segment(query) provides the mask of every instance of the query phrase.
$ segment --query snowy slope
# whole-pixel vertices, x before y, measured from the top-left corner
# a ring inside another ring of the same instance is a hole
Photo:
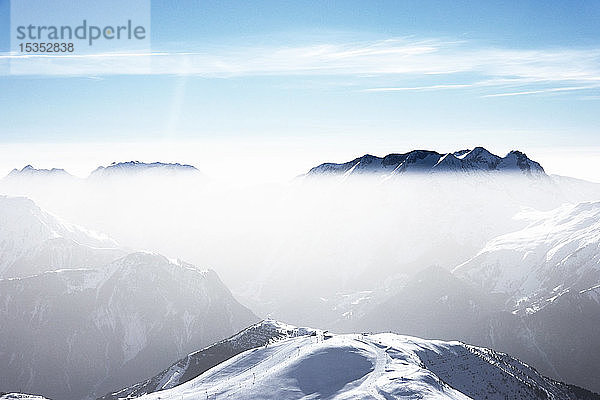
[[[222,399],[407,399],[558,399],[599,398],[589,392],[551,380],[540,375],[532,368],[507,355],[457,342],[446,342],[422,339],[394,334],[357,334],[335,335],[317,330],[316,335],[305,335],[282,340],[246,351],[210,369],[192,380],[173,388],[137,397],[141,400]]]
[[[574,205],[565,205],[552,211],[542,212],[530,210],[522,212],[518,217],[527,224],[526,228],[491,239],[477,255],[454,269],[453,274],[477,286],[488,295],[502,298],[505,305],[504,311],[512,315],[512,322],[496,324],[492,334],[481,336],[478,342],[485,342],[489,335],[496,345],[536,364],[545,373],[596,391],[600,390],[600,374],[596,366],[600,363],[600,343],[598,333],[600,322],[600,202],[587,202]]]
[[[285,339],[313,334],[318,331],[307,328],[299,328],[272,320],[265,320],[253,325],[230,337],[188,355],[152,378],[143,381],[114,393],[103,396],[100,400],[116,400],[120,398],[134,398],[149,393],[172,388],[195,378],[204,372],[236,355],[253,348],[259,347]]]
[[[333,163],[325,163],[313,168],[308,172],[307,176],[339,175],[344,176],[363,174],[374,174],[386,176],[391,176],[408,173],[470,172],[485,172],[494,171],[506,173],[521,173],[530,177],[536,177],[545,176],[545,172],[539,163],[531,160],[523,153],[518,151],[511,151],[504,157],[500,157],[493,154],[481,147],[477,147],[472,150],[463,150],[452,153],[443,154],[428,150],[415,150],[402,154],[390,154],[382,158],[370,155],[365,155],[348,162],[339,164]]]
[[[587,293],[599,292],[595,287],[600,284],[600,202],[589,202],[575,205],[566,205],[555,210],[547,212],[529,211],[523,212],[517,217],[528,222],[528,226],[521,230],[500,236],[489,241],[477,255],[454,269],[454,273],[476,283],[486,291],[494,293],[502,293],[510,296],[515,312],[534,312],[551,303],[568,292]]]

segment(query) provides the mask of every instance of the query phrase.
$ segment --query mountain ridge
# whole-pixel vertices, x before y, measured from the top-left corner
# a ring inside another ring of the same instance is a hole
[[[167,400],[206,398],[266,399],[299,398],[363,399],[380,398],[393,399],[410,398],[463,400],[472,399],[512,399],[599,400],[600,396],[584,389],[543,377],[535,369],[504,353],[455,341],[428,340],[391,333],[334,334],[316,329],[306,328],[302,330],[280,322],[269,320],[252,326],[283,327],[283,331],[297,333],[251,344],[243,351],[229,357],[183,382],[149,391],[142,390],[134,391],[126,389],[101,398],[105,400],[131,399],[150,400],[160,399]],[[159,375],[155,381],[169,382],[172,376]],[[251,327],[222,342],[234,341]],[[172,371],[173,375],[185,373],[186,364],[182,363],[183,370]]]
[[[173,174],[180,172],[188,172],[201,174],[197,167],[190,164],[161,162],[160,161],[150,162],[137,161],[131,160],[132,161],[114,162],[106,166],[99,166],[89,173],[85,180],[92,178],[105,177],[115,174],[125,175],[129,173],[134,173],[136,174],[161,171]],[[33,167],[30,163],[21,169],[14,168],[2,179],[7,180],[17,179],[21,177],[34,178],[39,178],[48,177],[77,180],[79,179],[64,169],[60,168],[54,168],[46,169]]]
[[[125,249],[109,239],[86,236],[86,231],[64,222],[44,211],[28,198],[0,197],[0,245],[3,277],[0,281],[0,379],[0,389],[6,391],[40,393],[51,398],[66,400],[77,400],[107,392],[139,380],[155,372],[163,366],[199,347],[228,336],[258,319],[251,311],[238,302],[213,270],[199,268],[186,262],[171,260],[161,254]]]
[[[191,380],[213,367],[244,351],[254,348],[264,346],[277,341],[304,335],[316,334],[317,330],[309,328],[299,328],[276,321],[267,319],[250,326],[229,337],[188,355],[153,377],[131,386],[98,398],[98,400],[117,400],[123,398],[134,398],[142,395],[172,388]]]
[[[10,171],[6,178],[15,178],[19,176],[42,177],[66,178],[71,179],[77,179],[73,175],[69,173],[65,170],[61,168],[41,169],[34,168],[30,163],[20,170],[16,168]]]
[[[542,166],[538,163],[528,158],[525,153],[517,150],[512,150],[504,157],[497,156],[482,147],[476,147],[471,150],[463,150],[447,153],[440,153],[430,150],[413,150],[406,153],[392,153],[383,157],[379,157],[368,154],[344,163],[324,163],[312,168],[304,176],[340,175],[347,176],[357,174],[369,174],[394,176],[406,173],[474,172],[488,172],[492,171],[506,173],[521,173],[529,177],[536,177],[547,176]]]
[[[172,175],[179,173],[189,173],[200,174],[200,172],[195,166],[188,164],[174,163],[154,162],[128,161],[126,162],[114,162],[107,166],[100,166],[90,173],[88,179],[106,178],[116,176],[124,176],[128,174],[137,174],[135,175],[154,173],[164,173]]]

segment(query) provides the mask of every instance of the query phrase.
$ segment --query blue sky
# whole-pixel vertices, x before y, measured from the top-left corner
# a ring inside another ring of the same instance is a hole
[[[117,68],[111,57],[67,60],[73,66],[67,74],[59,63],[45,68],[44,74],[10,75],[7,65],[19,55],[9,55],[9,0],[0,0],[0,111],[0,142],[11,155],[0,167],[9,168],[8,163],[30,162],[61,164],[81,171],[93,168],[91,163],[118,157],[109,150],[79,160],[58,155],[55,160],[20,144],[81,144],[81,154],[91,154],[93,143],[131,143],[131,151],[124,155],[138,158],[161,157],[160,150],[135,153],[135,143],[156,143],[157,149],[168,143],[173,152],[162,158],[181,158],[201,166],[219,161],[219,152],[229,148],[248,164],[248,150],[258,158],[291,160],[287,173],[297,172],[317,161],[339,161],[364,153],[384,154],[425,147],[443,151],[483,145],[499,153],[518,147],[541,160],[551,171],[600,180],[591,170],[600,160],[600,2],[596,1],[454,1],[152,1],[151,54],[121,59]],[[142,59],[153,67],[140,74],[135,64]],[[563,159],[578,160],[578,168],[561,166]],[[195,156],[177,149],[196,148]]]

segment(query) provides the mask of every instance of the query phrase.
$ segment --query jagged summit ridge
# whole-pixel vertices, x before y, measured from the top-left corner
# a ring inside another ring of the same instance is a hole
[[[114,162],[107,166],[100,166],[90,174],[90,178],[116,176],[123,176],[131,174],[143,174],[162,173],[170,175],[180,173],[199,173],[199,170],[195,167],[189,164],[155,162],[149,163],[138,161],[130,161],[126,162]]]
[[[87,179],[103,178],[120,176],[122,177],[129,176],[152,175],[173,176],[187,174],[202,176],[202,173],[194,166],[190,164],[178,163],[154,162],[132,161],[127,161],[123,162],[113,162],[107,166],[100,166],[90,173]],[[3,180],[10,181],[22,179],[43,178],[51,178],[76,179],[76,177],[64,169],[60,168],[40,169],[29,164],[20,169],[14,168]]]
[[[528,158],[525,153],[515,150],[511,151],[504,157],[497,156],[482,147],[476,147],[471,150],[461,150],[450,153],[440,153],[429,150],[414,150],[407,153],[397,154],[389,154],[383,157],[379,157],[368,154],[345,163],[324,163],[312,169],[305,175],[309,176],[366,174],[387,175],[395,175],[407,173],[471,172],[488,172],[493,171],[505,173],[521,173],[529,177],[546,176],[544,170],[540,164]]]
[[[69,178],[73,178],[75,177],[63,169],[59,168],[44,169],[40,169],[33,167],[30,163],[21,169],[14,168],[7,176],[7,178],[14,178],[22,176],[35,177],[56,177]]]

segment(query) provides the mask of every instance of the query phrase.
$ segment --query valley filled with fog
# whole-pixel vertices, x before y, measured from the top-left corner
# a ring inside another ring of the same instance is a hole
[[[600,185],[544,175],[530,177],[520,173],[442,171],[434,174],[419,171],[393,175],[366,172],[345,176],[321,174],[302,175],[282,184],[245,187],[222,186],[195,169],[164,165],[148,168],[125,166],[83,179],[60,173],[15,174],[3,180],[2,186],[6,193],[28,196],[43,208],[68,221],[108,235],[123,246],[156,252],[215,269],[237,297],[261,314],[312,325],[339,329],[367,308],[380,302],[403,286],[406,280],[428,267],[437,266],[450,271],[477,254],[487,241],[499,235],[525,228],[529,222],[526,218],[516,218],[519,213],[535,210],[548,211],[568,203],[574,204],[599,198]]]
[[[420,151],[384,157],[363,156],[344,164],[324,164],[280,184],[249,186],[225,186],[203,174],[200,165],[125,162],[98,169],[84,180],[61,170],[16,169],[0,182],[0,193],[30,198],[34,203],[18,206],[41,214],[22,237],[23,243],[31,239],[32,232],[47,231],[48,239],[66,237],[78,246],[61,244],[63,250],[55,250],[55,242],[33,259],[16,252],[13,260],[2,260],[1,278],[26,278],[53,269],[96,268],[109,265],[99,276],[85,272],[60,272],[84,275],[67,278],[100,290],[96,300],[103,311],[91,316],[98,329],[85,337],[101,338],[104,317],[134,320],[136,324],[125,323],[105,345],[128,349],[105,367],[130,372],[145,363],[145,369],[124,380],[110,373],[99,384],[88,376],[72,399],[92,384],[96,396],[153,375],[187,353],[218,340],[263,317],[341,333],[390,331],[432,339],[459,340],[505,352],[535,366],[542,374],[598,391],[596,365],[600,360],[597,332],[600,312],[598,253],[600,214],[600,184],[546,174],[540,165],[517,151],[501,158],[481,148],[445,154]],[[152,316],[142,289],[157,285],[165,300],[153,305],[163,315],[178,315],[171,327],[158,316],[147,326],[162,327],[146,333],[144,326]],[[183,283],[194,268],[214,270],[215,277],[198,277],[203,299],[196,299],[196,289]],[[154,344],[172,355],[143,353]],[[61,291],[65,280],[45,277]],[[9,226],[14,211],[5,211],[5,226]],[[130,338],[126,344],[117,344],[119,334]],[[5,283],[4,293],[21,290]],[[176,346],[165,345],[174,335],[178,338]],[[73,330],[88,329],[78,323],[73,321]],[[204,324],[219,326],[193,331]],[[568,353],[563,346],[566,341],[573,343]],[[2,206],[15,207],[7,197]],[[26,313],[27,304],[14,303]],[[118,303],[110,292],[121,293]],[[226,313],[228,323],[218,322]]]

